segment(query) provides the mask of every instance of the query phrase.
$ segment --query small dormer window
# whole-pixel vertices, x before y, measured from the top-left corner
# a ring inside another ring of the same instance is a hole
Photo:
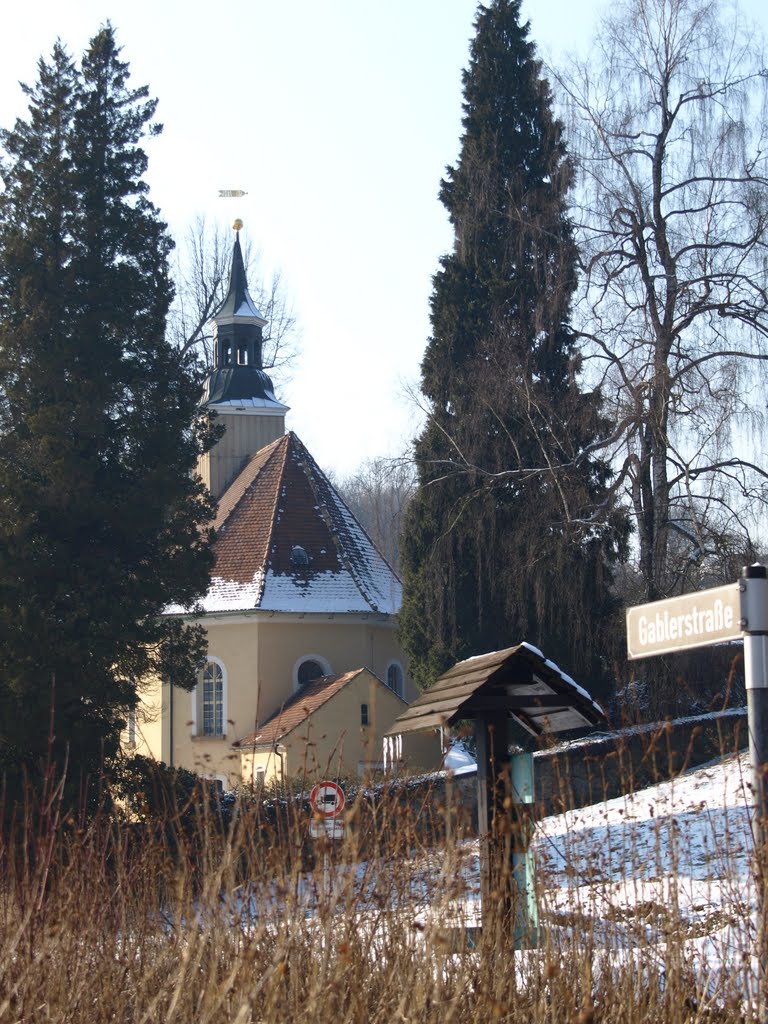
[[[324,668],[320,663],[312,659],[307,659],[302,662],[298,669],[298,684],[300,688],[305,686],[317,679],[322,677],[325,673]]]
[[[291,558],[290,556],[291,565],[295,567],[309,567],[310,563],[310,558],[305,548],[299,545],[294,545],[291,549]]]

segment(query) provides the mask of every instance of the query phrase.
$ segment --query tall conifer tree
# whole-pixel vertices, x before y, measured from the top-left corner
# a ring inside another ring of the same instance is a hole
[[[520,25],[520,0],[496,0],[478,9],[469,65],[464,74],[463,138],[458,163],[447,171],[440,194],[455,231],[455,244],[435,276],[431,305],[432,334],[422,364],[422,390],[430,408],[427,425],[414,446],[420,486],[407,514],[403,545],[404,603],[400,627],[415,678],[425,687],[457,659],[527,640],[594,682],[600,659],[599,624],[609,610],[609,564],[625,539],[624,519],[612,513],[607,491],[608,467],[588,455],[589,444],[605,428],[598,415],[598,395],[582,392],[576,382],[580,361],[568,320],[575,283],[576,254],[565,200],[574,175],[526,25]]]
[[[4,192],[0,198],[0,643],[4,666],[0,679],[0,765],[22,764],[34,773],[48,751],[49,731],[57,764],[69,763],[71,773],[93,772],[116,748],[119,731],[136,700],[139,680],[152,670],[189,688],[205,646],[201,630],[160,616],[168,602],[190,605],[206,588],[211,562],[208,530],[211,504],[193,469],[207,438],[195,419],[201,383],[197,369],[165,341],[165,320],[172,294],[167,262],[172,244],[142,180],[148,161],[141,146],[156,109],[145,88],[130,89],[128,65],[121,61],[111,26],[95,35],[78,70],[58,43],[49,62],[39,61],[37,86],[27,89],[29,115],[2,135]]]

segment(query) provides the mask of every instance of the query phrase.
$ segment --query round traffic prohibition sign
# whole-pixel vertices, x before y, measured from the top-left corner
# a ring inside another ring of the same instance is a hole
[[[342,810],[345,804],[345,795],[341,787],[333,781],[324,781],[315,785],[310,794],[310,802],[312,809],[316,814],[325,818],[331,818],[337,816]]]

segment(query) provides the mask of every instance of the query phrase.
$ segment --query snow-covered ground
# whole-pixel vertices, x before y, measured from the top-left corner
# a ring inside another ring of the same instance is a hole
[[[748,755],[742,753],[635,794],[539,821],[534,844],[541,896],[539,902],[541,919],[565,941],[575,927],[591,933],[595,948],[602,944],[629,954],[639,949],[663,962],[672,943],[710,991],[725,982],[736,984],[747,1000],[755,996],[757,977],[755,950],[756,889],[753,876],[753,838],[751,830],[752,784]]]
[[[750,863],[753,847],[750,819],[752,797],[751,772],[747,753],[701,768],[638,793],[544,819],[539,823],[535,845],[537,856],[549,878],[563,887],[573,888],[574,880],[589,885],[590,889],[626,883],[628,878],[643,891],[674,874],[681,889],[680,897],[685,905],[699,903],[704,896],[720,892],[724,880],[738,884],[741,895],[747,896],[750,879]]]
[[[540,943],[538,950],[522,948],[514,955],[521,970],[541,971],[542,962],[563,953],[571,962],[590,957],[601,970],[627,964],[660,979],[683,977],[695,1005],[741,1006],[741,1012],[756,1005],[758,978],[756,951],[756,891],[753,859],[751,770],[747,754],[725,758],[638,793],[537,821],[533,840]],[[480,922],[478,843],[475,839],[441,849],[419,849],[407,862],[382,859],[333,863],[327,874],[300,877],[287,910],[285,889],[272,883],[239,893],[230,910],[237,917],[275,930],[299,922],[311,922],[323,942],[323,927],[334,933],[336,912],[353,913],[358,928],[385,937],[395,927],[403,942],[416,943],[421,951],[433,950],[435,933],[475,928]],[[457,774],[473,769],[470,764],[453,769]]]
[[[757,989],[756,930],[756,892],[753,857],[751,766],[746,752],[697,769],[638,793],[542,819],[536,825],[533,843],[540,930],[550,948],[575,948],[614,960],[632,958],[647,966],[654,962],[662,975],[670,956],[677,956],[689,969],[697,989],[719,999],[726,987],[746,1004],[753,1003]],[[476,843],[466,844],[463,866],[466,889],[464,899],[452,902],[448,916],[458,925],[472,926],[479,923],[479,885]],[[462,756],[454,769],[456,775],[472,769]]]

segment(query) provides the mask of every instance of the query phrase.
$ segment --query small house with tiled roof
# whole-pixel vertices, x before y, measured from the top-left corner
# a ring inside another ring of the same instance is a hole
[[[258,729],[234,744],[240,752],[242,778],[254,784],[277,775],[313,778],[363,773],[366,769],[378,765],[381,759],[381,722],[393,722],[409,705],[367,669],[361,668],[339,675],[318,677],[296,693]]]
[[[384,731],[416,695],[397,636],[397,617],[401,603],[401,581],[359,524],[299,438],[284,427],[287,408],[276,399],[273,386],[261,363],[263,318],[249,295],[239,238],[235,239],[229,292],[214,316],[214,364],[205,384],[204,405],[224,428],[222,439],[201,459],[200,474],[218,502],[214,566],[209,589],[202,601],[209,656],[192,695],[156,681],[148,687],[131,736],[137,750],[219,780],[227,787],[250,781],[256,772],[267,780],[293,770],[300,737],[308,728],[314,736],[313,759],[319,765],[342,753],[346,773],[380,759]],[[418,768],[436,767],[440,758],[438,739],[415,752]],[[304,708],[308,720],[281,731]],[[166,614],[186,617],[191,610],[172,606]]]

